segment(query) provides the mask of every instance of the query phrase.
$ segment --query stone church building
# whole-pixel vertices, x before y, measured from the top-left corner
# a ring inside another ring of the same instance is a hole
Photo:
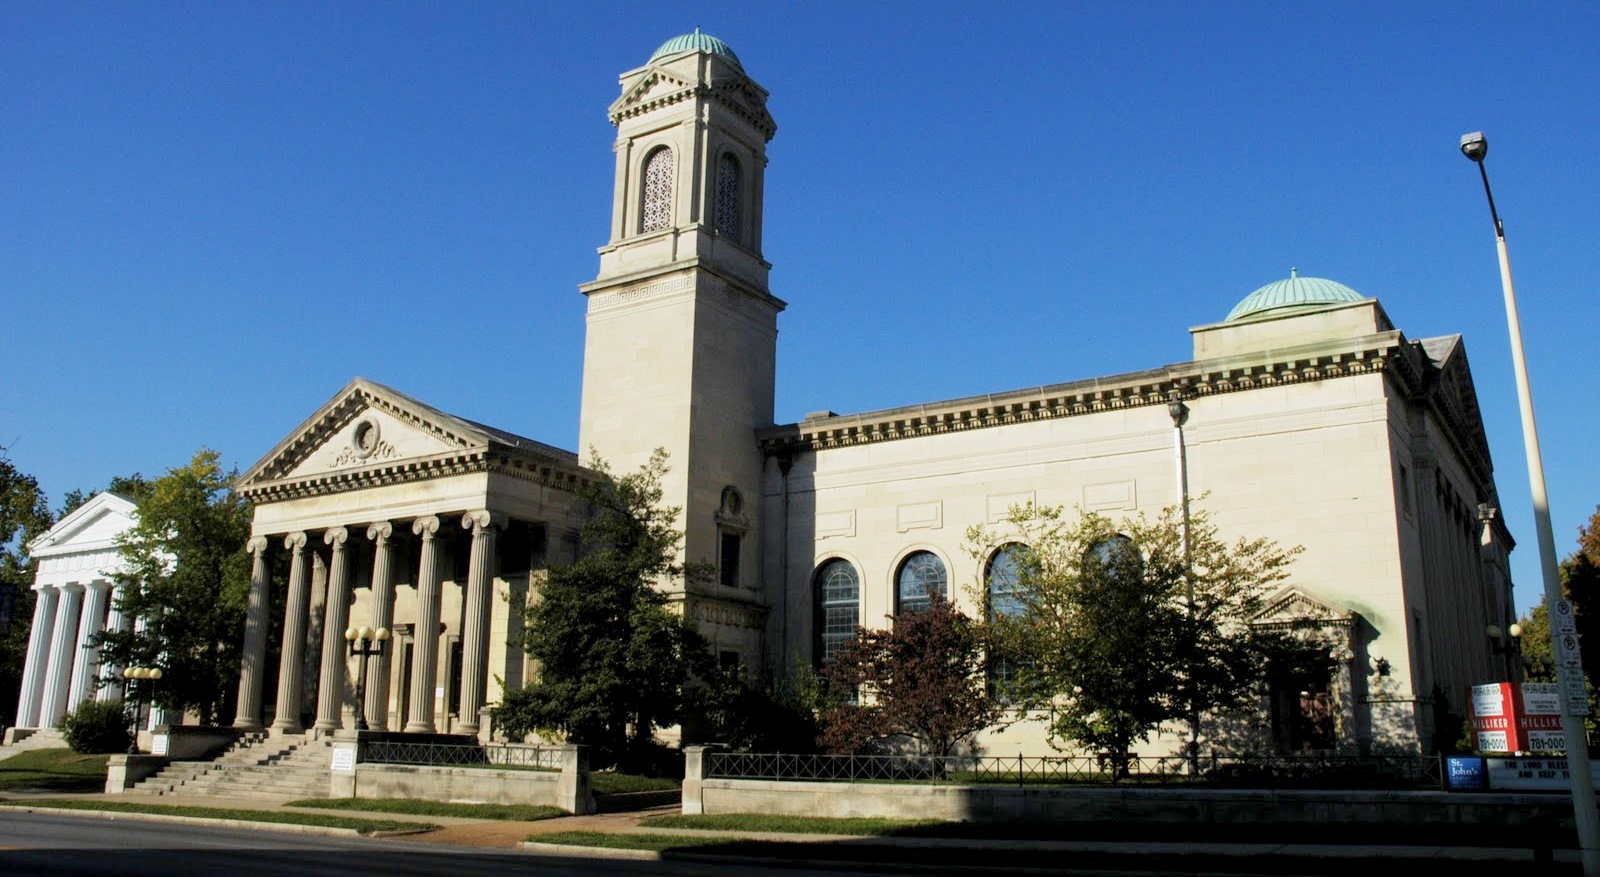
[[[1379,303],[1336,282],[1293,274],[1243,296],[1219,294],[1217,322],[1190,328],[1190,359],[1133,373],[1082,377],[1040,375],[1039,386],[884,410],[774,422],[775,339],[785,302],[771,294],[762,250],[765,147],[776,131],[766,95],[726,43],[698,31],[666,42],[642,66],[625,73],[609,115],[617,130],[612,219],[595,280],[580,287],[587,310],[579,448],[593,448],[620,473],[637,468],[658,446],[670,452],[665,504],[681,507],[684,556],[717,569],[710,581],[673,584],[673,596],[723,659],[761,670],[822,661],[858,624],[877,626],[939,589],[972,616],[984,613],[983,582],[1007,546],[974,560],[963,541],[969,524],[999,522],[1016,503],[1076,506],[1116,517],[1180,503],[1179,465],[1226,538],[1263,536],[1304,550],[1258,624],[1302,622],[1335,669],[1313,677],[1275,680],[1260,747],[1354,750],[1429,747],[1438,717],[1459,712],[1466,685],[1502,677],[1503,661],[1484,631],[1512,619],[1508,534],[1502,522],[1466,351],[1459,336],[1411,340],[1392,324]],[[253,580],[236,726],[292,734],[352,727],[355,667],[338,632],[353,624],[394,629],[394,646],[368,665],[364,710],[372,728],[418,732],[484,733],[483,708],[534,671],[510,639],[527,595],[547,565],[572,560],[582,510],[575,488],[590,475],[575,453],[448,414],[395,390],[356,378],[244,473],[239,488],[255,504]],[[1016,724],[981,741],[1002,751],[1047,752],[1041,722]],[[268,662],[269,613],[283,618],[282,659]],[[1152,751],[1181,748],[1182,734],[1161,734]]]

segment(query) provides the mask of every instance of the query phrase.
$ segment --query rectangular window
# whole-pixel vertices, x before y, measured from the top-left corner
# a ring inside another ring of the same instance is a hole
[[[720,581],[722,585],[729,587],[737,587],[739,583],[739,573],[741,538],[739,534],[723,532],[721,536],[720,559]]]

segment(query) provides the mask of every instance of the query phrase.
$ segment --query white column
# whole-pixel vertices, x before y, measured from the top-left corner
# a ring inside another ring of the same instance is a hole
[[[270,604],[270,575],[266,560],[268,538],[259,536],[247,541],[247,549],[253,556],[250,591],[248,595],[244,637],[241,655],[240,682],[234,728],[247,731],[255,731],[261,729],[261,705],[267,629],[267,615]]]
[[[370,625],[373,629],[388,628],[392,631],[395,588],[394,558],[396,546],[393,536],[393,525],[388,522],[378,522],[368,526],[367,535],[374,545],[374,556],[371,587],[372,597]],[[381,644],[382,650],[369,663],[366,684],[365,716],[370,729],[376,731],[388,731],[391,656],[396,645],[392,638]]]
[[[437,675],[441,602],[441,581],[439,566],[437,535],[440,523],[438,516],[428,516],[414,521],[413,532],[422,538],[421,555],[417,580],[418,604],[415,628],[412,679],[410,691],[411,714],[404,731],[408,733],[434,733],[435,690]]]
[[[100,677],[108,683],[98,686],[97,699],[102,702],[119,700],[123,697],[122,688],[121,664],[107,664],[100,667]],[[128,617],[119,604],[122,597],[123,589],[121,583],[113,583],[109,594],[110,610],[106,626],[107,632],[120,634],[127,631],[130,626]]]
[[[348,674],[344,633],[347,627],[350,592],[349,555],[346,549],[349,533],[346,527],[333,527],[325,532],[324,541],[332,550],[325,605],[317,712],[314,730],[325,732],[342,729],[342,710]]]
[[[60,587],[62,592],[54,623],[39,718],[39,727],[55,728],[65,713],[70,684],[70,679],[76,643],[76,627],[84,589],[81,583],[69,583]]]
[[[306,551],[307,539],[305,532],[298,532],[285,537],[284,547],[292,552],[281,651],[277,698],[277,713],[272,728],[280,734],[295,734],[303,731],[300,716],[302,693],[302,659],[308,608],[310,570]]]
[[[503,519],[485,510],[468,513],[462,518],[462,526],[472,531],[472,542],[465,604],[465,616],[463,632],[463,665],[458,707],[459,721],[454,733],[477,735],[479,726],[479,710],[485,702],[490,595],[494,572],[496,532],[503,524]]]
[[[37,727],[43,693],[45,672],[48,663],[59,592],[57,586],[40,584],[35,586],[36,597],[17,712],[17,726],[28,728]]]
[[[94,700],[99,658],[98,650],[93,644],[93,638],[102,632],[110,586],[108,582],[101,580],[88,583],[76,635],[76,645],[68,699],[68,712],[86,700]]]

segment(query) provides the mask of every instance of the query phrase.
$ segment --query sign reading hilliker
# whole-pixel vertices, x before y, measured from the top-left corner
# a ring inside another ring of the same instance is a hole
[[[1557,753],[1565,750],[1559,686],[1549,683],[1494,683],[1471,687],[1471,720],[1478,752],[1485,753]]]

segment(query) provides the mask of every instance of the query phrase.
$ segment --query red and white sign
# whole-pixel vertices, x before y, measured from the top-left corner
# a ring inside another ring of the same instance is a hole
[[[1471,687],[1470,717],[1479,753],[1552,753],[1566,750],[1558,687],[1548,683],[1524,683],[1519,686],[1508,683],[1494,683]]]

